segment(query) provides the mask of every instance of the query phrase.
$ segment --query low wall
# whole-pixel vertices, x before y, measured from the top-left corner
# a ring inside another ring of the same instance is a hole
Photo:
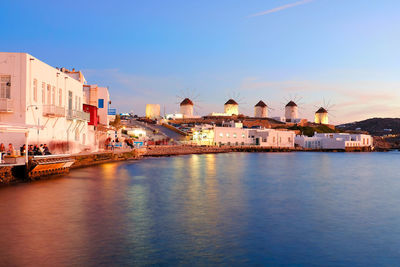
[[[151,146],[147,147],[147,152],[143,155],[148,157],[155,156],[170,156],[175,155],[196,154],[217,153],[240,152],[285,152],[298,151],[297,149],[291,148],[268,147],[252,146],[220,146],[222,147],[214,146],[197,146],[184,145],[180,146]]]
[[[146,150],[144,149],[134,149],[136,150],[118,152],[120,151],[108,152],[104,152],[85,154],[78,154],[70,157],[74,160],[74,164],[70,168],[78,168],[95,165],[105,163],[119,161],[138,159],[142,157]]]
[[[217,153],[231,152],[231,148],[225,148],[209,146],[210,147],[204,146],[187,146],[183,145],[181,146],[177,145],[179,146],[149,146],[148,145],[146,153],[142,156],[150,157],[155,156],[168,156],[177,155],[194,154]]]

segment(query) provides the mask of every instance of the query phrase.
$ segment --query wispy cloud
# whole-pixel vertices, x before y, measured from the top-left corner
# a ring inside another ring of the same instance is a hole
[[[248,16],[248,17],[252,17],[261,16],[277,12],[290,8],[295,7],[297,6],[306,4],[315,1],[313,0],[303,0],[301,1],[300,1],[288,4],[274,8]]]

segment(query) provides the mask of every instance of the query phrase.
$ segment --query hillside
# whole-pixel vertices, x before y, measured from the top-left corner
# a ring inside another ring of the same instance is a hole
[[[375,136],[392,135],[396,135],[400,134],[400,118],[372,118],[366,120],[350,123],[339,125],[338,124],[337,128],[342,130],[361,131],[368,131],[371,135]]]

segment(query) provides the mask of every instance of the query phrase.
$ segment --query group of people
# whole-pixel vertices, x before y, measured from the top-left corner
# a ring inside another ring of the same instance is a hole
[[[7,149],[6,149],[4,144],[2,142],[0,145],[0,153],[5,154],[12,155],[14,152],[14,148],[12,144],[10,142],[9,144]]]
[[[51,154],[47,145],[48,144],[43,144],[39,145],[29,145],[28,148],[28,155],[51,155]],[[20,147],[20,151],[21,155],[25,155],[26,151],[26,146],[25,144]]]
[[[29,145],[28,148],[28,155],[51,155],[50,151],[47,145],[48,144],[43,144],[39,145]],[[9,155],[13,155],[17,154],[12,143],[9,143],[8,148],[6,149],[4,144],[0,142],[0,153]],[[19,152],[20,150],[20,155],[25,155],[26,151],[26,145],[24,144],[20,147]]]

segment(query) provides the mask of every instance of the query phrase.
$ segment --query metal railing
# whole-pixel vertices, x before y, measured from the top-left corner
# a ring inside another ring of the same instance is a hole
[[[64,107],[60,107],[55,105],[43,105],[43,116],[56,117],[64,117],[65,115],[65,109]]]
[[[6,113],[13,112],[14,110],[13,105],[13,101],[12,99],[4,98],[0,98],[0,112],[8,112]]]
[[[90,119],[90,113],[84,112],[85,111],[72,110],[68,109],[67,112],[67,119],[71,120],[76,119],[76,120],[89,121]]]

